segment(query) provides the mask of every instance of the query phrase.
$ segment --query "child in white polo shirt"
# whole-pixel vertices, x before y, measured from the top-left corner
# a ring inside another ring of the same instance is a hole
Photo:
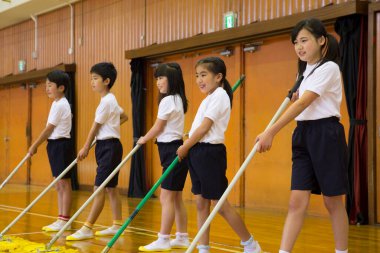
[[[182,139],[184,128],[184,114],[186,113],[188,104],[185,92],[184,82],[181,67],[176,63],[166,63],[158,65],[154,75],[157,80],[157,85],[159,92],[159,105],[157,117],[155,123],[145,136],[141,137],[138,141],[138,144],[144,144],[149,140],[157,137],[157,144],[159,152],[161,164],[163,168],[163,173],[167,169],[176,157],[176,151],[183,143]],[[186,180],[188,168],[184,160],[172,170],[161,184],[160,200],[162,205],[161,220],[161,227],[158,235],[158,239],[147,245],[139,247],[139,251],[149,252],[152,251],[167,251],[176,248],[187,248],[189,244],[187,229],[187,216],[186,209],[183,202],[182,193]],[[175,220],[176,226],[176,238],[170,241],[170,233]]]
[[[348,219],[344,203],[344,197],[346,193],[348,180],[347,171],[347,146],[345,138],[344,128],[340,122],[340,106],[342,98],[342,86],[339,65],[339,49],[337,40],[331,34],[327,33],[323,24],[319,19],[310,18],[299,22],[292,31],[291,37],[296,53],[299,58],[298,65],[298,75],[304,77],[299,89],[299,94],[293,98],[294,102],[275,124],[257,137],[258,145],[258,152],[268,151],[271,147],[273,139],[277,133],[293,119],[297,120],[297,126],[293,133],[292,144],[292,158],[293,162],[292,169],[291,190],[288,213],[284,227],[280,249],[279,253],[287,253],[291,252],[301,229],[311,194],[323,194],[323,200],[331,218],[334,235],[336,253],[348,253]]]
[[[211,201],[217,202],[220,199],[227,188],[228,182],[226,175],[227,163],[227,158],[226,149],[224,143],[224,135],[228,125],[230,117],[232,102],[232,90],[230,85],[226,78],[226,67],[224,61],[217,57],[209,57],[200,60],[196,65],[196,80],[201,92],[207,95],[199,107],[191,128],[188,138],[184,143],[177,151],[178,156],[181,160],[188,155],[188,160],[189,168],[192,184],[192,191],[196,196],[198,219],[198,229],[200,229],[206,220],[210,212]],[[249,232],[243,221],[235,209],[234,209],[227,200],[223,204],[219,212],[241,239],[241,243],[244,247],[244,253],[260,253],[261,249],[259,244]],[[200,253],[209,253],[209,235],[210,227],[200,238],[198,248]]]
[[[94,191],[99,187],[112,172],[121,163],[123,150],[120,140],[120,125],[126,121],[127,117],[124,113],[122,108],[119,106],[115,97],[110,91],[117,77],[117,71],[112,63],[103,62],[94,65],[91,69],[91,85],[94,91],[99,93],[102,97],[99,105],[96,110],[95,119],[84,146],[78,153],[78,160],[80,161],[87,157],[91,143],[96,136],[96,142],[95,155],[98,166],[95,181]],[[105,198],[105,190],[109,194],[110,201],[113,217],[113,225],[106,229],[95,233],[96,236],[108,236],[116,234],[122,224],[121,201],[117,187],[118,181],[118,172],[100,193],[96,196],[87,220],[80,230],[65,238],[72,241],[93,238],[94,234],[92,229],[104,206]]]
[[[52,172],[54,178],[60,175],[69,165],[72,161],[72,146],[70,133],[72,126],[72,115],[70,106],[65,96],[65,92],[68,88],[70,84],[70,79],[67,73],[60,70],[55,70],[47,74],[46,86],[46,90],[48,97],[54,99],[50,110],[46,127],[29,149],[29,155],[34,155],[37,151],[38,146],[46,140],[48,141],[47,148],[48,157]],[[58,219],[51,224],[43,227],[42,230],[49,232],[55,232],[60,230],[70,218],[71,200],[71,171],[69,171],[55,185],[58,195]]]

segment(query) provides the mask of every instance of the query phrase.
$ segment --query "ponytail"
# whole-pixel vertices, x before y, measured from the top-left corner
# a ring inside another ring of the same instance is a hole
[[[223,88],[226,92],[230,99],[230,104],[232,109],[232,107],[233,93],[232,88],[230,84],[226,78],[224,76],[222,81],[223,85],[222,86]]]

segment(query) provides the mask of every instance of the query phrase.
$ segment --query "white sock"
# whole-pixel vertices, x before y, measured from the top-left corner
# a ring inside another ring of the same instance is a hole
[[[290,252],[282,250],[279,250],[279,253],[290,253]]]
[[[197,248],[199,251],[199,253],[209,253],[210,246],[208,245],[198,245]]]
[[[248,240],[244,242],[242,241],[241,240],[241,245],[245,247],[244,248],[245,252],[249,252],[255,250],[257,245],[255,240],[254,239],[252,235]]]
[[[348,253],[348,249],[341,251],[336,249],[335,252],[338,253]]]
[[[115,230],[119,230],[121,226],[119,225],[113,224],[110,228],[110,229]]]
[[[188,237],[188,233],[176,232],[176,238],[183,239],[187,239]]]
[[[83,234],[92,234],[93,233],[92,229],[86,226],[82,226],[81,229],[80,229]]]
[[[158,240],[160,241],[164,241],[162,242],[166,241],[169,241],[170,237],[170,235],[166,235],[159,233],[158,234]]]

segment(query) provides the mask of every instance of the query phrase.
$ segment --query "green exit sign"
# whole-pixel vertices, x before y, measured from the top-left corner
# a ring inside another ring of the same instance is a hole
[[[235,12],[229,11],[231,12],[226,12],[224,15],[224,22],[223,29],[233,28],[237,26],[237,14]]]

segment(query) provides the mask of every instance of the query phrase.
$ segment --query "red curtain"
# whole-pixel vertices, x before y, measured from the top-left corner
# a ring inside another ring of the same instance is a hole
[[[355,127],[354,142],[354,198],[349,216],[351,224],[362,223],[368,223],[368,181],[367,158],[367,126],[366,121],[367,99],[367,21],[365,17],[362,17],[361,20],[359,56],[358,71],[356,105],[356,113],[355,117],[356,121]]]

